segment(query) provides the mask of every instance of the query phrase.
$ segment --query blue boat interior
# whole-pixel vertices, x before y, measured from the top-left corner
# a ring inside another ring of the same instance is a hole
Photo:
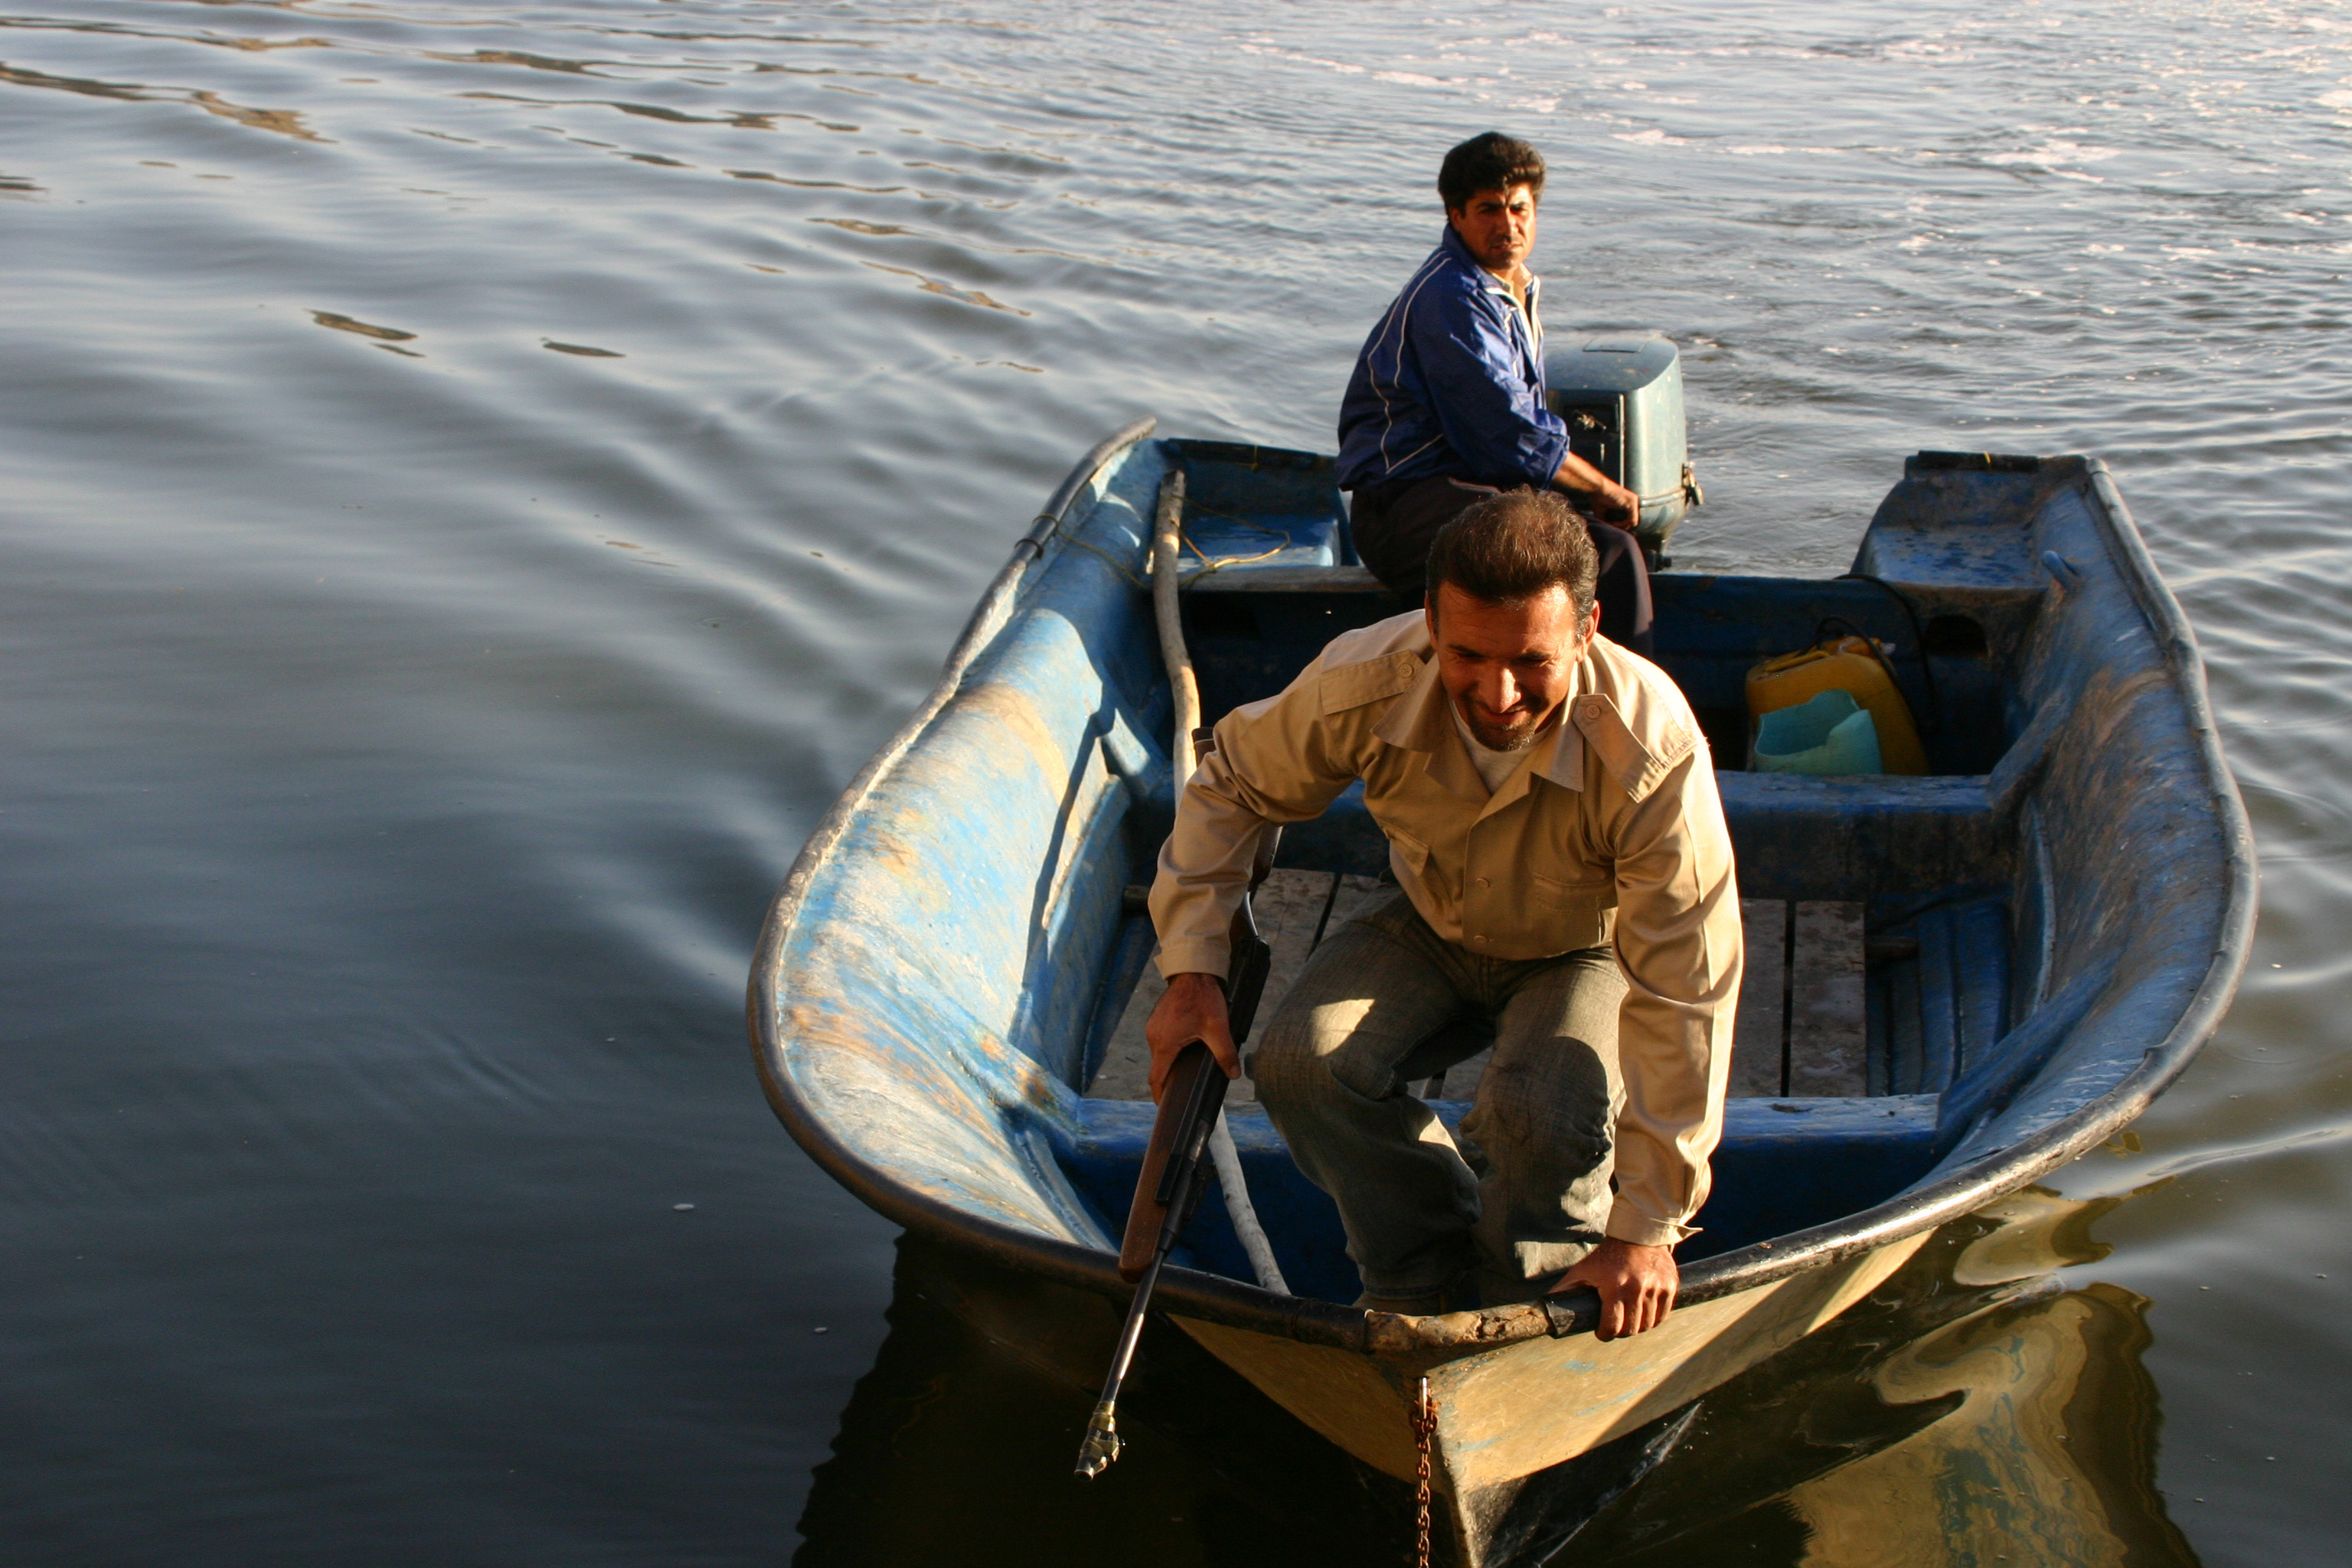
[[[1711,745],[1747,898],[1860,901],[1866,910],[1868,1093],[1852,1098],[1734,1100],[1687,1261],[1840,1220],[2083,1105],[2126,1073],[2210,962],[2210,892],[2146,880],[2147,837],[2211,796],[2189,755],[2153,637],[2091,511],[2088,471],[2078,459],[1945,460],[1923,453],[1872,519],[1851,577],[1822,580],[1661,573],[1654,578],[1657,661],[1688,694]],[[889,1028],[899,1094],[932,1099],[886,1112],[867,1090],[843,1121],[900,1118],[898,1163],[951,1204],[1105,1243],[1121,1231],[1152,1108],[1084,1093],[1154,943],[1126,889],[1147,882],[1171,819],[1170,699],[1145,587],[1147,535],[1162,475],[1180,463],[1187,475],[1184,625],[1208,719],[1279,689],[1335,635],[1405,609],[1356,565],[1330,458],[1307,453],[1161,439],[1139,446],[1069,510],[1003,634],[873,808],[858,876],[825,897],[857,914],[816,925],[803,973],[831,965]],[[1746,672],[1760,659],[1814,645],[1829,624],[1881,638],[1924,734],[1929,775],[1827,778],[1744,772]],[[1301,1176],[1257,1106],[1231,1114],[1255,1201],[1295,1292],[1346,1303],[1359,1289],[1332,1204]],[[1316,821],[1285,830],[1280,865],[1376,877],[1386,870],[1385,842],[1353,791]],[[1201,1205],[1178,1263],[1242,1280],[1252,1277],[1219,1202]],[[2212,858],[2210,838],[2175,833],[2175,858]],[[970,912],[1024,903],[998,931]],[[2137,750],[2095,744],[2127,718]],[[810,980],[800,1006],[813,1019],[827,1005]]]

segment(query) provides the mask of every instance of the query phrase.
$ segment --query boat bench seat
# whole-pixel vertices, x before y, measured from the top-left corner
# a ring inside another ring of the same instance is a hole
[[[1985,776],[1835,777],[1719,772],[1717,778],[1735,849],[1743,894],[1757,897],[1811,900],[1853,899],[2006,879],[2006,842]],[[1286,826],[1278,863],[1288,867],[1378,877],[1388,868],[1388,842],[1365,805],[1360,784],[1349,787],[1316,820]]]
[[[1737,1024],[1730,1093],[1734,1099],[1786,1096],[1836,1098],[1939,1091],[2001,1036],[2009,1008],[2009,922],[2006,901],[1991,886],[1966,884],[1868,899],[1742,899],[1747,968]],[[1274,952],[1259,1018],[1270,1018],[1321,934],[1394,889],[1373,878],[1287,868],[1276,869],[1256,898],[1258,921]],[[1089,1042],[1079,1082],[1087,1095],[1108,1100],[1147,1100],[1149,1059],[1143,1026],[1165,987],[1149,961],[1149,924],[1138,914],[1123,944],[1135,965],[1108,982],[1132,988],[1098,1008],[1098,1035]],[[1465,1037],[1466,1058],[1417,1086],[1425,1099],[1472,1100],[1490,1054]],[[1247,1079],[1229,1091],[1236,1101],[1255,1099]]]
[[[1851,1099],[1735,1100],[1727,1109],[1725,1135],[1715,1157],[1713,1194],[1698,1217],[1701,1233],[1684,1243],[1677,1255],[1686,1261],[1832,1221],[1897,1194],[1930,1168],[1937,1128],[1937,1096],[1921,1095]],[[1360,1288],[1332,1201],[1301,1174],[1260,1105],[1233,1102],[1228,1117],[1259,1217],[1276,1247],[1293,1292],[1337,1301],[1352,1301]],[[1083,1100],[1079,1136],[1059,1152],[1061,1167],[1110,1236],[1122,1230],[1156,1108],[1145,1100]],[[1189,1266],[1245,1281],[1253,1276],[1222,1203],[1202,1202],[1176,1260]],[[1465,1100],[1434,1101],[1440,1118],[1451,1128],[1471,1109]]]

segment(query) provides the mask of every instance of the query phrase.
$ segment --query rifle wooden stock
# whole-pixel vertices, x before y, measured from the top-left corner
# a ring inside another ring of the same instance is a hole
[[[1228,1080],[1205,1044],[1197,1040],[1182,1047],[1170,1072],[1143,1160],[1122,1241],[1118,1268],[1122,1279],[1131,1284],[1141,1279],[1157,1253],[1171,1247],[1207,1182],[1207,1141],[1221,1110]],[[1270,965],[1271,949],[1257,932],[1246,900],[1235,918],[1226,992],[1230,1031],[1237,1049],[1248,1037]]]
[[[1121,1278],[1130,1283],[1142,1279],[1172,1228],[1181,1228],[1183,1214],[1202,1187],[1207,1138],[1222,1108],[1227,1079],[1204,1043],[1195,1041],[1182,1048],[1171,1070],[1141,1167],[1124,1236],[1118,1267]]]

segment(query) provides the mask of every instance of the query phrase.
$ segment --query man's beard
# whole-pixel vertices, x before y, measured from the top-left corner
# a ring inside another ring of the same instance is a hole
[[[1466,726],[1479,744],[1490,751],[1508,752],[1524,749],[1534,742],[1542,728],[1532,716],[1521,712],[1508,728],[1499,730],[1479,717],[1467,702],[1460,702],[1456,706]]]

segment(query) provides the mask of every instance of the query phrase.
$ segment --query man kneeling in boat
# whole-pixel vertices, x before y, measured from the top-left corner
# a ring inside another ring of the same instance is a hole
[[[1327,936],[1281,1004],[1251,1060],[1258,1095],[1305,1173],[1337,1202],[1370,1308],[1419,1313],[1532,1300],[1545,1289],[1590,1284],[1602,1295],[1602,1338],[1649,1329],[1671,1310],[1678,1276],[1672,1251],[1708,1193],[1708,1159],[1719,1136],[1743,948],[1732,856],[1708,753],[1685,697],[1658,668],[1598,635],[1595,550],[1583,523],[1556,494],[1521,490],[1483,500],[1440,531],[1428,554],[1426,607],[1338,637],[1281,694],[1230,712],[1182,798],[1150,900],[1170,987],[1148,1024],[1155,1098],[1180,1048],[1203,1039],[1230,1076],[1240,1071],[1222,993],[1230,925],[1265,826],[1316,817],[1353,781],[1389,841],[1395,895]],[[1465,1018],[1491,1024],[1495,1049],[1471,1111],[1452,1135],[1406,1084],[1442,1071],[1485,1044],[1444,1026]]]

